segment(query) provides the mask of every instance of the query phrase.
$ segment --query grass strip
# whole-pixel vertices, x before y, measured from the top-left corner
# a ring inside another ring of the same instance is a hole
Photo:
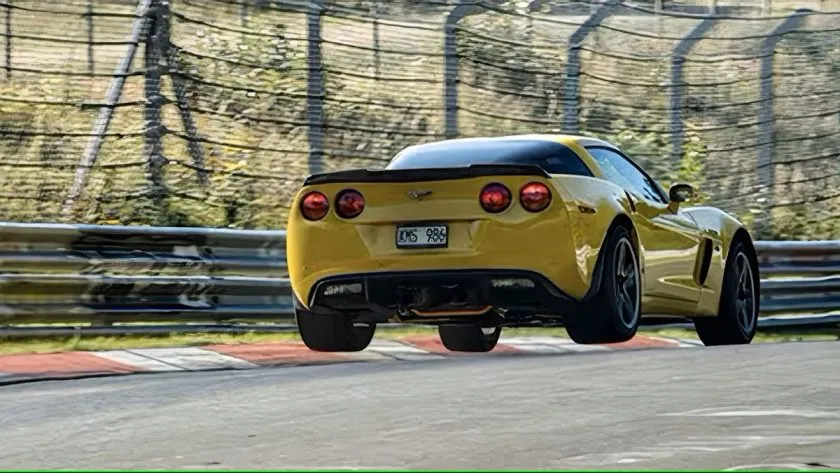
[[[122,349],[201,346],[212,344],[247,344],[283,341],[300,341],[298,333],[267,333],[251,332],[235,334],[205,333],[108,336],[88,336],[80,335],[59,337],[17,338],[0,339],[0,355],[78,351],[117,350]],[[831,341],[840,340],[840,327],[831,329],[805,329],[794,331],[788,330],[776,332],[768,330],[759,332],[752,343],[772,343],[814,341]],[[397,339],[409,336],[424,335],[436,335],[437,331],[434,327],[417,326],[381,329],[377,331],[377,338]],[[509,336],[545,336],[568,337],[564,328],[505,328],[503,334]],[[698,340],[694,330],[666,328],[647,329],[643,328],[638,332],[643,335],[692,340]]]

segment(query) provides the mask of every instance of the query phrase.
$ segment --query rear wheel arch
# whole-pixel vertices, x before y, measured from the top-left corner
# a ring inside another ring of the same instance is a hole
[[[632,220],[627,214],[621,213],[614,218],[613,222],[607,232],[614,230],[612,229],[617,225],[621,225],[627,228],[630,232],[632,242],[637,252],[640,250],[640,245],[639,238]],[[606,234],[605,237],[606,240]]]
[[[589,289],[581,300],[588,301],[597,294],[600,290],[602,280],[605,252],[603,249],[610,235],[618,225],[627,229],[630,233],[632,243],[639,259],[639,265],[641,272],[640,277],[643,279],[644,272],[643,267],[643,260],[641,256],[639,239],[631,218],[626,213],[618,213],[613,219],[610,225],[604,233],[600,251],[595,264]]]
[[[628,340],[634,337],[639,325],[641,314],[641,299],[643,295],[639,258],[633,240],[631,228],[619,221],[611,225],[607,235],[608,242],[604,244],[599,252],[601,262],[598,289],[590,298],[582,303],[579,310],[566,316],[564,322],[570,337],[577,343],[589,344],[596,343],[616,343]]]

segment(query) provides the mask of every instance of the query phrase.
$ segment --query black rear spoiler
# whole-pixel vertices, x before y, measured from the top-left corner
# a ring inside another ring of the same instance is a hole
[[[380,170],[357,169],[310,175],[304,182],[303,186],[334,183],[400,183],[462,179],[487,176],[537,176],[547,178],[551,176],[542,168],[535,165],[500,164],[481,164],[463,167],[429,168]]]

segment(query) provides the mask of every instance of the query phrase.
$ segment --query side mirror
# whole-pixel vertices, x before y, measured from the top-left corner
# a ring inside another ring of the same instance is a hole
[[[687,201],[691,199],[694,195],[694,190],[692,186],[688,184],[678,183],[671,186],[669,192],[669,197],[671,202],[678,203]]]

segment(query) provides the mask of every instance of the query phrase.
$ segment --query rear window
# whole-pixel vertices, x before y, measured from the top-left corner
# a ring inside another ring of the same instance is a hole
[[[593,176],[592,172],[571,149],[559,143],[549,141],[533,140],[497,140],[479,141],[465,140],[463,141],[447,141],[407,148],[392,159],[386,169],[408,169],[446,167],[464,167],[475,164],[514,164],[537,165],[550,174],[559,174]]]

